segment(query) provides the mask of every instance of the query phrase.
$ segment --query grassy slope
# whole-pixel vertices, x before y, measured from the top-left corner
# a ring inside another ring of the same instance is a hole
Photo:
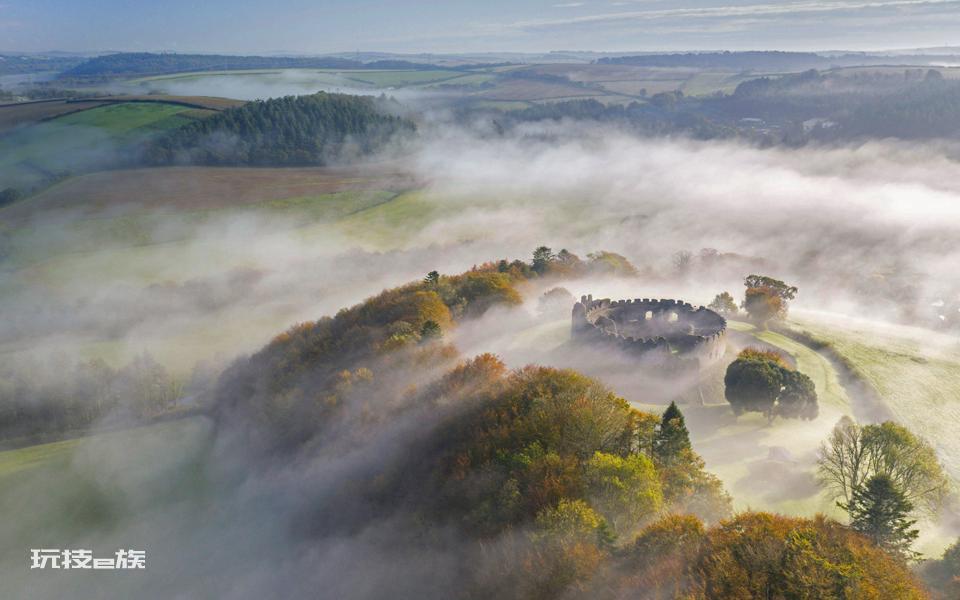
[[[702,453],[710,470],[722,478],[734,498],[736,507],[779,511],[791,514],[811,515],[820,512],[836,514],[835,506],[818,489],[813,478],[816,450],[828,431],[842,415],[850,414],[849,401],[833,369],[827,360],[809,348],[775,333],[756,330],[752,325],[731,321],[731,347],[725,361],[708,374],[707,381],[702,386],[707,406],[701,407],[691,404],[683,408],[689,423],[695,447]],[[770,426],[760,414],[748,414],[736,419],[723,398],[722,380],[726,365],[734,359],[737,346],[752,344],[750,340],[757,340],[777,347],[794,361],[800,371],[809,375],[815,383],[820,403],[820,415],[814,422],[778,419]],[[774,459],[770,449],[775,453],[786,451],[787,460]]]
[[[957,434],[957,425],[960,421],[960,342],[954,337],[916,328],[900,327],[864,321],[842,320],[824,316],[807,315],[793,319],[795,328],[809,331],[816,337],[832,344],[840,354],[850,360],[859,372],[877,391],[896,419],[934,444],[953,478],[960,480],[960,438]]]
[[[94,100],[82,102],[68,102],[64,100],[56,100],[40,102],[25,102],[0,105],[0,134],[18,126],[56,117],[65,114],[100,106],[102,102],[98,100]]]
[[[26,294],[44,293],[71,299],[95,293],[97,286],[122,285],[136,291],[152,284],[187,281],[240,268],[257,267],[246,263],[248,255],[236,256],[234,241],[220,239],[229,223],[259,222],[257,235],[267,247],[272,243],[286,245],[291,238],[324,244],[341,233],[340,223],[352,223],[344,231],[371,226],[364,239],[394,239],[403,224],[403,236],[416,234],[419,210],[416,192],[404,193],[399,190],[411,182],[375,174],[318,170],[278,170],[270,177],[259,169],[250,181],[270,199],[233,206],[207,201],[207,207],[167,206],[160,201],[171,189],[158,190],[158,204],[113,217],[119,206],[107,203],[98,214],[40,224],[19,224],[10,230],[10,255],[1,267],[7,272],[1,280],[0,299],[15,302]],[[187,374],[197,361],[221,354],[232,355],[237,348],[268,339],[292,319],[282,306],[276,307],[278,315],[265,308],[252,314],[242,306],[213,313],[198,327],[153,333],[149,339],[93,338],[79,340],[81,354],[120,364],[147,348],[159,360],[176,371]],[[57,338],[34,340],[30,347],[46,353],[58,348]],[[24,351],[22,342],[0,340],[0,355]],[[199,189],[227,193],[233,188],[216,185]],[[183,183],[187,189],[196,184],[188,180]],[[202,176],[207,170],[189,172]],[[244,174],[233,173],[232,180]],[[246,325],[237,329],[237,321]]]
[[[20,128],[0,138],[0,187],[36,185],[45,175],[67,171],[78,171],[94,168],[105,160],[122,155],[126,146],[161,132],[190,122],[197,111],[184,106],[145,102],[141,103],[124,103],[93,108]]]
[[[165,535],[156,531],[143,535],[129,535],[141,526],[148,527],[160,507],[170,507],[187,517],[197,511],[207,485],[202,468],[211,434],[210,422],[203,418],[196,417],[183,420],[20,449],[0,452],[0,514],[6,515],[0,523],[0,597],[13,598],[29,589],[41,594],[34,586],[55,584],[56,572],[50,574],[44,582],[37,582],[28,568],[30,548],[87,548],[104,557],[119,547],[146,549],[156,548]],[[104,576],[104,584],[125,586],[138,584],[113,574],[112,579]],[[116,539],[116,531],[126,529],[125,539]],[[135,589],[129,589],[130,598],[136,595]],[[189,528],[189,522],[185,520],[180,526]]]

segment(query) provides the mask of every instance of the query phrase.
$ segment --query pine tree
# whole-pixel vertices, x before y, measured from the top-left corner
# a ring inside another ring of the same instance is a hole
[[[685,425],[684,416],[673,401],[663,414],[654,439],[653,448],[654,455],[659,463],[666,464],[678,457],[683,451],[691,448],[688,431]]]
[[[918,535],[918,531],[910,528],[917,522],[908,518],[914,507],[888,475],[875,475],[853,491],[849,504],[841,506],[847,510],[851,519],[851,528],[869,537],[875,544],[891,553],[907,559],[917,556],[910,548]]]
[[[441,326],[435,321],[431,320],[427,320],[422,325],[420,333],[422,340],[440,339],[443,335]]]
[[[532,268],[537,274],[542,275],[546,272],[551,262],[557,258],[553,253],[551,248],[545,246],[541,246],[534,250],[533,257]]]

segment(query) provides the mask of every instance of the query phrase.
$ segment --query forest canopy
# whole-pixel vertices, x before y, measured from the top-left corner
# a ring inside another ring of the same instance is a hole
[[[415,132],[415,126],[408,120],[387,114],[373,98],[321,92],[313,95],[280,98],[248,103],[177,129],[151,143],[145,151],[146,162],[157,164],[178,164],[275,166],[324,165],[342,158],[367,155],[381,148],[395,136]]]

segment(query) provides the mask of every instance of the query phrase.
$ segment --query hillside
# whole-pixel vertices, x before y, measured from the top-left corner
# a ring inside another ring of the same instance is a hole
[[[930,440],[942,456],[951,476],[960,482],[960,438],[956,435],[955,424],[960,417],[960,353],[955,336],[919,328],[892,325],[864,320],[839,319],[835,316],[811,313],[794,318],[795,329],[809,332],[813,337],[835,349],[876,392],[893,418]]]
[[[23,196],[70,176],[94,170],[129,165],[135,161],[143,144],[159,134],[214,114],[213,110],[193,108],[183,103],[167,103],[157,100],[107,103],[101,101],[93,102],[65,103],[66,114],[28,112],[25,116],[19,107],[0,108],[0,117],[7,111],[18,112],[30,120],[0,136],[0,190],[10,188],[17,190]],[[27,105],[57,108],[53,104]]]

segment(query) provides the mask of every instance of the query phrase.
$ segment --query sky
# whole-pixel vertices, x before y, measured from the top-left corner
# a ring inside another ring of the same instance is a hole
[[[318,54],[359,50],[410,53],[543,52],[557,50],[625,51],[743,49],[820,50],[873,50],[960,45],[960,0],[381,0],[92,0],[0,0],[0,51],[149,51]]]

